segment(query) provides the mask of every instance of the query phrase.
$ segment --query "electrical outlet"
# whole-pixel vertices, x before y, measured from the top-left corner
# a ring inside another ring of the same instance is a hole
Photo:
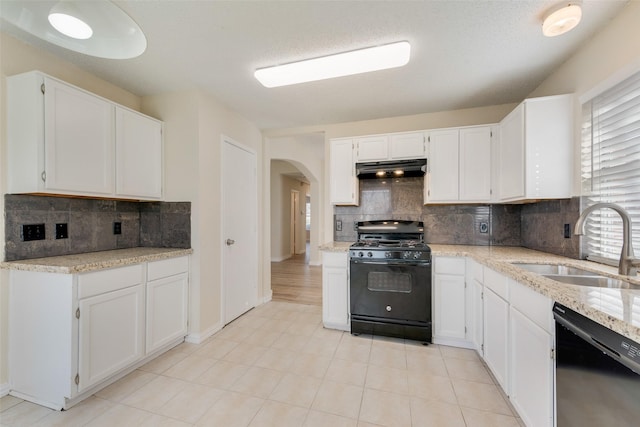
[[[45,224],[43,223],[41,224],[26,224],[22,225],[21,236],[23,241],[45,240]]]
[[[342,221],[340,220],[336,220],[335,225],[335,230],[338,231],[342,231]]]
[[[564,224],[564,238],[571,238],[571,233],[570,224]]]
[[[64,239],[68,238],[68,224],[66,223],[57,223],[55,227],[55,239]]]
[[[122,223],[120,222],[114,222],[113,225],[113,234],[116,235],[121,235],[122,233]]]

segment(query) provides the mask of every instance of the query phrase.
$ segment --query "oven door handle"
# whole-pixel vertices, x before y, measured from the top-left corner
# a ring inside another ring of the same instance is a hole
[[[378,261],[371,261],[351,260],[351,263],[357,264],[370,265],[376,265],[396,267],[431,267],[431,261],[425,262],[400,262]]]

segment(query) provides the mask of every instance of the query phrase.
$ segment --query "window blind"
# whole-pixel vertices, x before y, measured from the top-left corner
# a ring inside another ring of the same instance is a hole
[[[632,220],[633,244],[637,254],[640,250],[640,71],[583,105],[581,161],[583,203],[585,207],[600,202],[616,203],[628,211]],[[609,209],[604,209],[593,212],[586,220],[583,251],[590,257],[595,256],[619,260],[623,238],[622,229],[622,221],[617,213]]]

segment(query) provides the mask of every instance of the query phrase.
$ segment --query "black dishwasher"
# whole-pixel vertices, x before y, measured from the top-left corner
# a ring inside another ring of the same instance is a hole
[[[640,425],[640,357],[640,344],[633,341],[591,320],[560,304],[555,303],[553,309],[556,326],[556,413],[557,427],[588,426],[626,427]]]

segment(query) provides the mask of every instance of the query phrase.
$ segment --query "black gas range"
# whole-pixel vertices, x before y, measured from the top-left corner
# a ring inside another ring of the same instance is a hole
[[[424,228],[422,222],[394,220],[357,222],[358,241],[350,246],[350,286],[351,332],[355,334],[363,333],[390,336],[431,342],[431,251],[428,245],[424,243]]]

